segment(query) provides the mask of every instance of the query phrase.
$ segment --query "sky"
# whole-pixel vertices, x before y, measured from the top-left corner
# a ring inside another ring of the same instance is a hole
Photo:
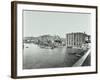
[[[52,12],[48,11],[50,12],[44,11],[34,11],[24,10],[23,13],[23,33],[24,37],[31,37],[29,36],[37,37],[41,35],[47,35],[45,34],[54,35],[59,35],[61,37],[66,37],[67,32],[68,33],[75,32],[85,32],[85,33],[90,35],[91,31],[90,33],[90,14],[80,13],[69,13],[65,12],[67,13],[61,12]]]

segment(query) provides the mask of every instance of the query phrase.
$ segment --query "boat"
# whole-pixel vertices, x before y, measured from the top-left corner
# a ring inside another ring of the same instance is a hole
[[[29,48],[27,45],[26,48]]]

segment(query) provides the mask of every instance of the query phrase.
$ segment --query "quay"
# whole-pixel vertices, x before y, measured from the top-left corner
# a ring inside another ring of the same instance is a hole
[[[85,61],[89,55],[90,53],[90,49],[83,55],[85,56],[81,56],[83,57],[79,59],[73,66],[74,67],[76,67],[79,66],[77,67],[81,66],[82,66],[82,65]]]

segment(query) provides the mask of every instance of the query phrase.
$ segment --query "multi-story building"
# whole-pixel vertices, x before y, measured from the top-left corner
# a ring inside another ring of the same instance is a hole
[[[82,48],[84,44],[85,45],[86,43],[86,46],[89,42],[90,44],[90,35],[85,34],[85,33],[78,32],[76,33],[67,33],[66,36],[66,45],[67,47],[78,48]]]

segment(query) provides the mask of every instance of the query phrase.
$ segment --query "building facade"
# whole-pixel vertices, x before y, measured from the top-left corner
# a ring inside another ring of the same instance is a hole
[[[76,33],[67,33],[66,36],[66,45],[67,47],[78,48],[82,48],[84,44],[85,45],[88,45],[86,44],[90,43],[90,36],[84,33],[78,32]]]

